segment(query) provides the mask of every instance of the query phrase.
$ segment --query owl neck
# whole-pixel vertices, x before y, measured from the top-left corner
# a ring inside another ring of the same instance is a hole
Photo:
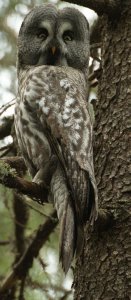
[[[17,69],[18,78],[19,84],[20,82],[21,84],[26,77],[28,72],[32,69],[33,69],[33,66],[28,66],[22,67],[24,66],[20,67],[18,64]]]

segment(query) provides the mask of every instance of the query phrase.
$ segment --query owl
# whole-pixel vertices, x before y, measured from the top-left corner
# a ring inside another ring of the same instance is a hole
[[[75,8],[69,7],[60,10],[50,3],[46,5],[37,6],[31,10],[25,18],[20,29],[18,40],[18,57],[17,61],[18,81],[18,92],[15,110],[15,125],[18,142],[27,167],[32,177],[34,182],[40,183],[44,182],[46,167],[53,158],[57,158],[57,164],[52,176],[49,188],[48,200],[52,202],[56,209],[60,225],[60,251],[59,255],[65,274],[68,270],[75,254],[80,253],[83,243],[84,224],[88,219],[92,224],[97,217],[97,190],[93,164],[93,147],[92,143],[93,135],[93,126],[88,107],[88,74],[89,52],[89,26],[87,21],[83,14]]]

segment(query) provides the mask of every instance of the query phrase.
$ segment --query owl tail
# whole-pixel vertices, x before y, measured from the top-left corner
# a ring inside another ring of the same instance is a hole
[[[62,264],[62,267],[66,275],[71,265],[76,247],[76,230],[74,214],[73,210],[70,204],[70,202],[67,202],[66,205],[65,209],[61,217],[60,224],[60,246],[59,244],[60,252],[60,260]]]
[[[53,200],[57,213],[59,221],[60,227],[60,252],[59,256],[61,261],[64,272],[67,273],[68,271],[74,256],[74,254],[76,247],[76,235],[77,237],[76,230],[74,210],[71,205],[70,193],[69,192],[67,187],[65,178],[61,169],[59,166],[53,175],[51,182],[51,193],[48,201]]]

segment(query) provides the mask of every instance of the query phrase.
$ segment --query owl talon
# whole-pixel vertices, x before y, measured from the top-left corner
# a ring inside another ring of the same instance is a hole
[[[48,189],[53,175],[56,169],[58,160],[56,156],[54,155],[52,155],[50,159],[45,165],[44,167],[42,166],[36,174],[34,178],[33,177],[33,182],[37,183],[38,184],[46,186]]]

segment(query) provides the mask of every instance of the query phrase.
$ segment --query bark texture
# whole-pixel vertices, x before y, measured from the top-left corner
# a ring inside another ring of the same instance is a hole
[[[123,1],[123,9],[119,19],[109,20],[107,16],[101,17],[102,65],[102,72],[99,86],[98,101],[96,112],[96,135],[95,139],[96,143],[95,147],[94,160],[99,196],[99,207],[105,209],[114,214],[114,221],[106,228],[99,228],[96,223],[94,230],[87,225],[85,229],[85,246],[82,255],[77,261],[77,265],[75,271],[74,287],[75,291],[74,295],[74,299],[93,300],[116,300],[118,299],[127,300],[131,299],[131,294],[129,289],[130,281],[130,254],[129,249],[131,245],[130,241],[129,196],[131,190],[129,174],[129,163],[130,165],[129,152],[130,148],[129,143],[129,129],[130,118],[129,103],[131,96],[131,91],[129,83],[129,75],[131,68],[131,52],[130,48],[131,36],[131,1]]]

